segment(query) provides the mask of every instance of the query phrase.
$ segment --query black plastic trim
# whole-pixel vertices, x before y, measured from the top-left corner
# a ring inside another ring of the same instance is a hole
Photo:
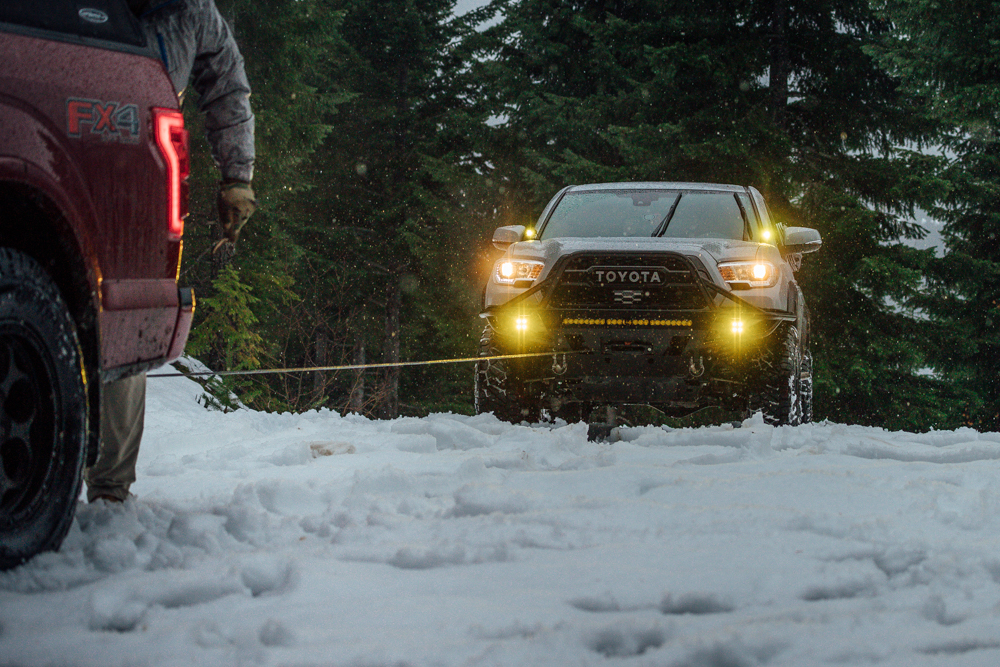
[[[149,45],[139,46],[126,43],[80,36],[74,34],[48,30],[4,22],[0,22],[0,32],[4,32],[14,34],[53,41],[58,41],[77,45],[122,52],[148,57],[159,62],[160,58]]]

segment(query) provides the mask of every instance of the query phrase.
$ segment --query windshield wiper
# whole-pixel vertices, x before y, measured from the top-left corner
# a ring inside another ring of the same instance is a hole
[[[683,195],[679,193],[667,214],[653,233],[652,236],[654,238],[661,237],[666,230],[676,210],[680,200]]]

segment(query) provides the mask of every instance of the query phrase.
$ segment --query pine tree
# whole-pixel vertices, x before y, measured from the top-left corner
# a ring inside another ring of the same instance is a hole
[[[478,191],[467,162],[472,154],[463,129],[484,124],[469,120],[475,112],[463,97],[467,86],[458,49],[461,36],[470,29],[465,21],[452,17],[454,0],[338,0],[332,4],[343,13],[342,34],[351,51],[344,63],[343,85],[358,95],[339,109],[334,131],[313,163],[324,179],[310,199],[316,223],[305,231],[313,240],[297,240],[307,251],[310,280],[322,303],[310,297],[317,327],[354,352],[363,344],[368,360],[396,363],[403,357],[422,359],[459,354],[455,346],[469,343],[468,324],[473,317],[469,282],[459,266],[470,237],[459,221]],[[365,385],[368,398],[378,400],[377,414],[390,418],[400,413],[400,371],[392,367],[381,374],[375,387]],[[418,387],[411,381],[406,395],[440,396],[453,394],[455,374],[445,369],[419,373]]]
[[[295,230],[309,223],[300,200],[320,181],[307,160],[331,130],[337,105],[351,97],[338,83],[338,57],[346,48],[339,36],[339,15],[323,0],[218,0],[217,4],[231,26],[243,56],[253,92],[251,102],[256,119],[256,161],[253,185],[260,207],[242,233],[235,252],[211,253],[219,235],[215,199],[219,176],[211,161],[194,90],[185,97],[185,114],[192,145],[191,212],[185,235],[185,253],[181,281],[195,287],[199,298],[193,340],[206,341],[191,348],[206,356],[202,359],[214,368],[227,369],[232,360],[220,351],[230,344],[222,330],[214,329],[226,305],[218,290],[233,278],[225,269],[230,266],[254,298],[246,306],[253,319],[253,333],[261,337],[261,348],[242,360],[242,366],[278,365],[287,346],[287,321],[298,298],[292,285],[304,252],[294,239]],[[255,407],[289,407],[274,388],[258,381]],[[210,334],[217,340],[207,343]]]
[[[569,3],[558,0],[496,0],[491,6],[503,19],[481,37],[479,67],[499,124],[490,146],[498,168],[492,177],[507,186],[509,222],[522,222],[538,212],[543,201],[564,184],[608,180],[684,180],[740,183],[760,188],[781,222],[818,228],[825,238],[825,250],[808,257],[800,275],[813,315],[817,417],[896,427],[924,428],[949,422],[948,388],[935,377],[922,374],[930,341],[912,306],[928,256],[900,245],[900,239],[921,234],[908,220],[915,203],[928,203],[940,191],[938,182],[927,179],[933,160],[907,148],[933,139],[934,125],[911,113],[909,98],[864,50],[889,30],[864,0],[654,2],[650,0],[591,0]]]
[[[1000,37],[1000,19],[995,1],[978,0],[945,4],[928,0],[886,0],[876,3],[882,15],[894,23],[896,30],[872,50],[888,70],[902,78],[909,92],[920,102],[913,111],[942,127],[939,150],[949,157],[940,172],[947,186],[929,212],[943,221],[947,255],[928,264],[927,296],[922,306],[939,328],[934,367],[951,380],[966,399],[965,422],[985,430],[1000,430],[1000,338],[996,333],[1000,315],[1000,83],[1000,55],[994,46]]]
[[[213,285],[215,295],[203,299],[202,304],[208,314],[201,326],[194,331],[188,342],[187,352],[198,358],[219,359],[222,367],[227,370],[250,370],[258,368],[266,351],[263,338],[257,329],[258,321],[253,312],[254,307],[261,300],[252,294],[253,290],[242,281],[238,272],[231,264],[222,268]],[[241,396],[245,402],[250,402],[260,392],[251,390],[251,384],[232,377],[226,377],[221,380],[217,378],[207,386],[209,404],[224,411],[234,410],[238,404],[234,397]]]

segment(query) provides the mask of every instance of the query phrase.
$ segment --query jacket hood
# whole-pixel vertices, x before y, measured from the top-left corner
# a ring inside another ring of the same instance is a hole
[[[131,10],[137,17],[141,18],[172,5],[178,4],[182,0],[128,0],[128,5]]]

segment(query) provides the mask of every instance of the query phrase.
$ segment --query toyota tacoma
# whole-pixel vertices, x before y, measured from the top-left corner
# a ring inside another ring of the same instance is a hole
[[[745,413],[762,412],[767,423],[792,425],[812,420],[812,367],[807,306],[794,276],[804,254],[820,249],[821,237],[814,229],[783,226],[772,219],[761,194],[753,187],[694,183],[611,183],[568,186],[554,196],[533,226],[504,226],[495,231],[492,243],[505,253],[495,264],[485,289],[482,316],[486,322],[481,340],[475,378],[475,409],[512,422],[533,421],[545,416],[587,421],[595,407],[646,404],[669,416],[683,416],[710,406]]]

